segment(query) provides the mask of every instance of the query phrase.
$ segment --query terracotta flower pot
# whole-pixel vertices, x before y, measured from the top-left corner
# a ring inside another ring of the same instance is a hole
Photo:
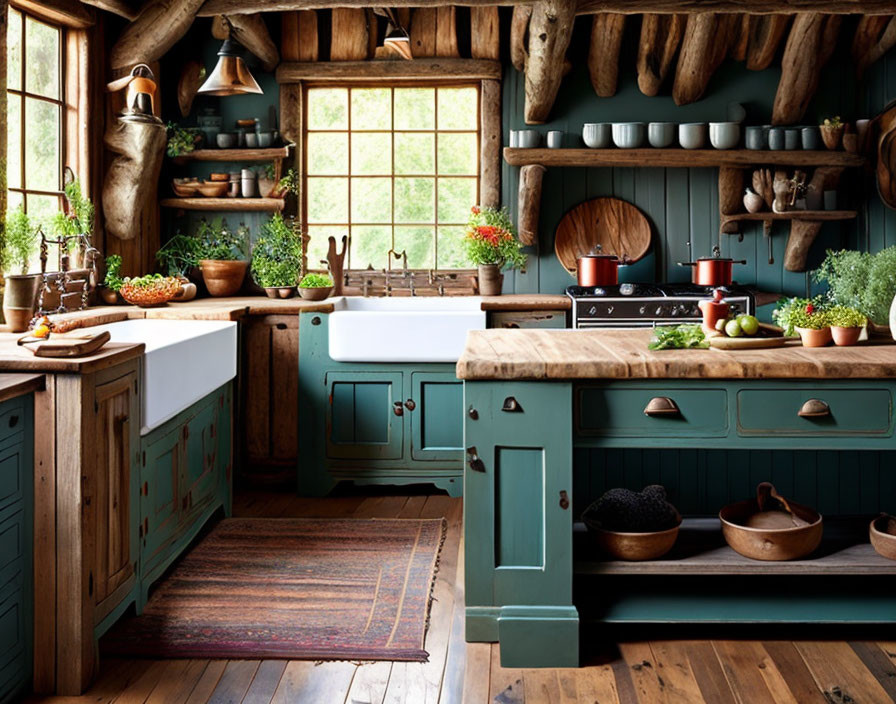
[[[204,282],[210,295],[218,297],[231,296],[238,292],[242,285],[248,266],[248,261],[200,260],[200,267]]]
[[[819,329],[812,329],[795,327],[800,336],[804,347],[822,347],[828,345],[832,339],[831,329],[827,327]]]
[[[305,300],[316,301],[320,301],[325,299],[330,295],[333,290],[333,286],[329,286],[327,287],[319,287],[305,288],[299,287],[298,290],[301,298]]]
[[[40,279],[36,273],[26,275],[10,275],[6,277],[3,301],[3,311],[6,322],[12,332],[21,332],[26,331],[34,313],[34,308]]]
[[[837,150],[840,145],[844,131],[845,126],[842,125],[837,127],[830,125],[821,124],[819,127],[824,144],[828,150]]]
[[[264,287],[265,292],[268,297],[276,299],[286,299],[291,297],[295,294],[296,288],[295,286],[275,286],[271,287]]]
[[[858,341],[862,332],[862,327],[850,327],[832,326],[830,329],[834,343],[838,346],[848,346],[855,345]]]
[[[494,296],[501,295],[504,277],[500,270],[499,266],[495,264],[478,265],[479,294],[483,296]]]

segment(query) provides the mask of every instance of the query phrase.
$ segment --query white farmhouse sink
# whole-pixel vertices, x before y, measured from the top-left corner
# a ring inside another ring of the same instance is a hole
[[[334,361],[351,362],[456,362],[462,353],[468,331],[486,329],[486,314],[481,309],[481,299],[477,297],[418,297],[378,298],[349,297],[334,299],[334,312],[329,315],[329,355]]]
[[[142,359],[143,387],[141,410],[141,435],[145,435],[235,377],[237,370],[237,323],[227,321],[193,321],[137,319],[96,326],[88,330],[93,331],[109,330],[112,342],[145,343],[145,354]]]

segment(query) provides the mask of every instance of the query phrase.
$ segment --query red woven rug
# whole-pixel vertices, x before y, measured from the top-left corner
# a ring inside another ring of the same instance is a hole
[[[184,658],[219,658],[348,659],[425,661],[424,640],[432,586],[446,527],[445,520],[240,518],[224,520],[179,563],[151,596],[142,615],[122,620],[101,641],[101,649],[109,655]]]

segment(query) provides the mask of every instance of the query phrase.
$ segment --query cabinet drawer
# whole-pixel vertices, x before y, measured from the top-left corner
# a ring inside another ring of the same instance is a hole
[[[689,389],[673,387],[613,388],[583,386],[578,388],[575,397],[575,414],[576,432],[581,435],[627,437],[725,437],[728,433],[728,404],[726,389]],[[657,415],[647,415],[645,411],[652,400],[659,398],[670,399],[678,411]]]
[[[817,388],[789,389],[740,390],[737,394],[737,422],[739,435],[795,436],[830,435],[834,434],[851,435],[887,435],[890,431],[892,412],[891,396],[888,389],[827,389],[821,390]],[[830,411],[825,415],[804,418],[799,413],[804,404],[813,399],[824,402]]]
[[[490,323],[489,327],[510,329],[519,328],[561,329],[567,327],[567,315],[565,311],[495,311],[490,314]]]
[[[17,397],[0,404],[0,445],[9,438],[23,431],[25,424],[25,409],[23,397]]]

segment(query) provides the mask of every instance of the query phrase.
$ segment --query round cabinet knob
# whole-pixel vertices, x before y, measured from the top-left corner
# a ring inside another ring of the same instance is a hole
[[[403,416],[404,409],[401,401],[395,401],[393,404],[393,411],[396,416]]]
[[[408,399],[404,404],[405,408],[409,411],[414,411],[416,407],[416,402],[412,399]]]

